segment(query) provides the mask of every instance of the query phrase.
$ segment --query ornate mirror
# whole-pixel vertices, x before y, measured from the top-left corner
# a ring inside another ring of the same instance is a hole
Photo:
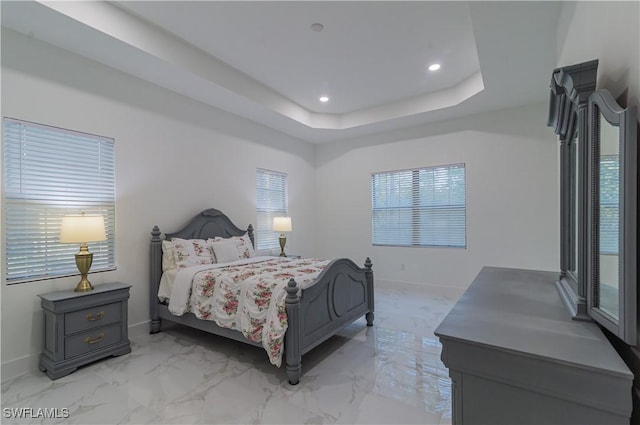
[[[637,164],[638,160],[636,106],[622,109],[607,90],[598,90],[591,95],[588,102],[590,135],[589,172],[589,209],[588,244],[590,248],[588,255],[588,314],[599,323],[629,344],[635,345],[637,334],[636,301],[637,267]]]
[[[557,284],[560,295],[573,318],[579,320],[590,320],[587,310],[586,275],[587,190],[588,152],[587,145],[588,137],[588,99],[595,89],[598,61],[594,60],[580,64],[555,69],[552,75],[548,125],[554,128],[554,132],[559,136],[560,146],[560,263],[561,272]]]

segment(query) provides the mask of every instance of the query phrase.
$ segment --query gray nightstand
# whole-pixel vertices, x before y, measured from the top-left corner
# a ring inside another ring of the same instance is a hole
[[[127,311],[130,285],[118,282],[95,285],[94,290],[86,292],[60,291],[39,295],[44,313],[44,346],[39,365],[40,370],[46,373],[52,379],[57,379],[73,372],[80,366],[105,357],[126,354],[131,352],[128,336]]]

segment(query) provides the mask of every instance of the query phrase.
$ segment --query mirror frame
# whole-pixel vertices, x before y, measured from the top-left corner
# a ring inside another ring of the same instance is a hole
[[[573,319],[578,320],[590,321],[587,306],[587,225],[588,213],[587,209],[588,185],[588,98],[595,91],[598,59],[578,64],[554,69],[551,80],[548,126],[553,127],[555,134],[559,136],[560,146],[560,275],[556,284],[562,300],[569,311]],[[577,130],[577,170],[571,153],[574,137]],[[574,234],[579,237],[576,242]]]
[[[589,213],[587,242],[590,247],[587,258],[588,270],[588,292],[587,296],[588,314],[597,322],[628,344],[635,345],[637,341],[637,238],[638,179],[637,118],[637,109],[635,105],[624,109],[618,104],[608,90],[597,90],[588,99],[589,123]],[[604,119],[610,124],[619,128],[620,176],[619,246],[618,274],[619,278],[618,301],[618,320],[600,309],[600,250],[599,231],[600,197],[599,177],[600,171],[600,119]]]

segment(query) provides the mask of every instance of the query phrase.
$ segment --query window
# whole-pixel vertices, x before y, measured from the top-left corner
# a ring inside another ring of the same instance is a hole
[[[82,213],[103,215],[105,222],[107,240],[89,244],[89,249],[94,254],[91,272],[115,269],[115,164],[113,139],[56,128],[8,118],[3,119],[3,145],[4,217],[3,224],[5,275],[7,283],[13,283],[78,274],[74,256],[79,250],[79,244],[63,244],[58,241],[62,216]]]
[[[443,166],[376,173],[372,174],[372,231],[373,245],[466,247],[466,235],[465,164]]]
[[[619,214],[620,196],[619,192],[620,184],[620,164],[619,155],[602,155],[600,161],[600,234],[599,238],[600,248],[600,253],[615,255],[619,253]]]
[[[273,218],[279,216],[287,216],[287,174],[262,169],[258,169],[256,175],[256,206],[257,210],[256,245],[256,249],[270,249],[279,247],[279,233],[273,231],[272,226]]]

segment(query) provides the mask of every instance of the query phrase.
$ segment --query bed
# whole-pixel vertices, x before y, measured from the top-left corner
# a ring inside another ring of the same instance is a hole
[[[372,326],[374,318],[374,283],[371,259],[367,258],[362,268],[346,257],[328,261],[314,279],[301,287],[293,277],[281,284],[286,292],[283,296],[286,315],[286,329],[283,339],[283,358],[289,383],[293,385],[298,383],[302,374],[301,357],[348,325],[365,315],[367,326]],[[255,244],[252,225],[248,226],[247,230],[240,229],[221,211],[212,208],[203,211],[191,219],[185,227],[174,233],[164,233],[164,239],[158,226],[154,226],[151,233],[150,290],[150,334],[160,332],[162,321],[177,323],[256,346],[262,346],[258,342],[248,339],[238,330],[217,325],[215,321],[200,319],[190,311],[179,316],[172,313],[169,308],[169,303],[158,296],[163,275],[163,240],[213,240],[219,238],[248,237],[253,248]],[[286,262],[273,257],[273,262]]]

